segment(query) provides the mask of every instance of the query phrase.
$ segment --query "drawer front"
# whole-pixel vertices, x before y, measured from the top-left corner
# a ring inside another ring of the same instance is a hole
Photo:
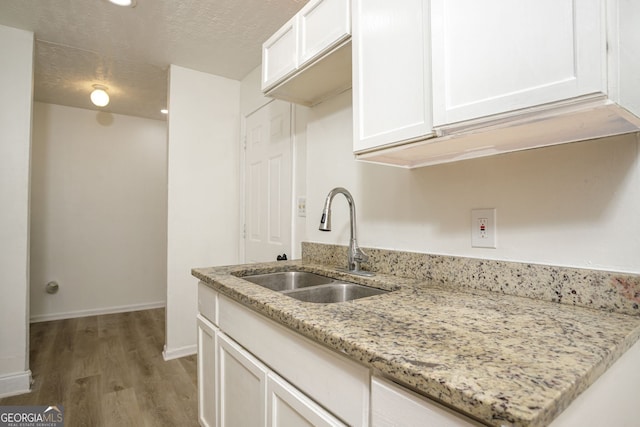
[[[215,325],[218,326],[218,293],[203,282],[198,282],[198,310],[200,314]]]
[[[351,426],[369,426],[369,382],[370,374],[368,369],[319,345],[284,327],[221,295],[219,299],[219,317],[221,330],[232,338],[294,386]]]
[[[478,427],[482,425],[437,403],[381,378],[373,377],[371,386],[372,396],[371,400],[372,416],[372,427],[389,427],[393,426],[416,427],[427,426],[450,427]]]

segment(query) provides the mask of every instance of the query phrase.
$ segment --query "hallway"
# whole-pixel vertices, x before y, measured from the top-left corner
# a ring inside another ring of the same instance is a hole
[[[17,405],[53,405],[60,404],[64,407],[65,425],[70,427],[81,426],[198,426],[197,414],[196,355],[165,362],[162,357],[165,329],[165,309],[149,310],[36,323],[30,325],[30,366],[34,382],[31,393],[0,399],[0,406]]]

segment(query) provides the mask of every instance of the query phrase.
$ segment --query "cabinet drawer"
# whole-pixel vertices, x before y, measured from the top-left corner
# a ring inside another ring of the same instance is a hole
[[[203,282],[198,282],[198,310],[200,314],[215,325],[218,325],[218,293]]]
[[[371,384],[372,427],[390,427],[394,426],[413,427],[431,426],[446,427],[472,427],[482,425],[437,403],[414,393],[389,381],[373,377]]]
[[[285,379],[349,425],[354,426],[369,426],[369,369],[329,350],[221,295],[219,299],[219,318],[221,330],[232,338]]]

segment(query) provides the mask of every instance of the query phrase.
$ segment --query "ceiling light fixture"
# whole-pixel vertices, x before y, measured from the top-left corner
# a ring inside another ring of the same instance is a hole
[[[90,98],[93,104],[99,107],[104,107],[109,104],[109,96],[106,90],[109,89],[105,86],[97,84],[93,85],[94,90],[90,93]]]
[[[111,3],[118,6],[129,7],[135,7],[136,5],[136,1],[134,0],[107,0]]]
[[[159,111],[163,114],[168,114],[168,110],[166,109],[162,109]]]

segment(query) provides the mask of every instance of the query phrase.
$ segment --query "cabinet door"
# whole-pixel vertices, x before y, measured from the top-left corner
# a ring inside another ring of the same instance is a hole
[[[298,14],[290,20],[267,40],[263,43],[262,52],[262,85],[261,87],[263,92],[277,83],[296,70],[298,66]]]
[[[341,427],[346,426],[336,418],[283,379],[274,374],[269,374],[267,390],[268,398],[268,409],[267,413],[268,419],[267,427],[301,427],[305,426],[314,427]]]
[[[352,38],[353,56],[353,103],[354,125],[354,151],[358,152],[403,141],[424,138],[432,133],[431,88],[428,1],[424,0],[353,0],[353,34]]]
[[[265,366],[238,345],[223,334],[218,334],[219,376],[219,399],[220,427],[266,427],[266,388],[267,370]]]
[[[435,126],[453,123],[605,91],[606,79],[606,45],[603,8],[601,0],[523,0],[515,1],[489,0],[480,2],[473,0],[433,0],[431,13],[434,120]]]
[[[199,406],[198,409],[198,416],[201,427],[214,427],[218,425],[216,419],[217,412],[216,391],[216,381],[218,376],[216,370],[216,350],[217,328],[201,315],[198,315],[197,319],[198,329],[197,342],[198,346],[197,361],[198,397]]]
[[[349,37],[351,32],[350,0],[311,0],[299,13],[299,67],[304,66],[308,62],[313,60],[318,56]]]
[[[390,382],[374,377],[372,381],[372,395],[371,399],[372,427],[419,427],[426,426],[449,427],[472,427],[482,425],[453,411]]]

